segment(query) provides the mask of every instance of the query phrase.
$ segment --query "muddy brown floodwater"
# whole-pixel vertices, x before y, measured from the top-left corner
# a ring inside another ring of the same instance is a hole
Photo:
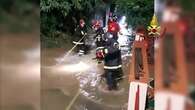
[[[93,60],[95,53],[93,49],[89,54],[84,56],[80,57],[74,53],[64,58],[66,52],[62,49],[42,49],[42,54],[41,61],[42,59],[41,74],[42,72],[41,79],[41,83],[42,103],[43,101],[42,108],[44,110],[52,110],[57,108],[57,110],[114,110],[122,110],[127,108],[126,104],[128,100],[128,83],[127,76],[121,83],[119,91],[115,92],[109,92],[105,90],[106,85],[104,80],[100,76],[103,72],[103,64],[97,64],[97,62]],[[124,69],[125,77],[128,73],[127,70],[129,61],[125,59],[124,64]]]
[[[61,48],[53,48],[41,49],[41,55],[40,52],[40,41],[38,37],[34,37],[37,35],[21,34],[23,35],[6,35],[0,37],[0,50],[1,54],[0,77],[0,104],[1,110],[127,110],[128,93],[129,81],[128,83],[129,64],[130,58],[127,56],[123,57],[123,69],[125,78],[120,84],[119,90],[114,92],[109,92],[105,90],[106,86],[105,82],[100,76],[103,72],[103,64],[97,64],[96,61],[92,60],[95,56],[95,51],[93,50],[88,54],[84,56],[80,57],[73,53],[66,57],[66,51]]]
[[[3,110],[40,110],[40,62],[40,55],[39,38],[39,34],[6,34],[0,36],[0,68],[0,109]]]
[[[80,57],[73,52],[68,56],[66,56],[67,50],[72,48],[67,46],[67,49],[56,48],[52,48],[42,49],[41,54],[41,84],[42,110],[100,110],[122,110],[127,108],[128,94],[128,89],[129,85],[127,77],[121,82],[119,91],[113,92],[109,92],[105,90],[106,85],[104,80],[100,76],[103,72],[103,64],[97,64],[96,60],[92,60],[95,56],[95,49],[93,49],[86,55]],[[124,73],[126,77],[128,73],[129,58],[124,56]],[[89,36],[87,41],[89,44],[93,44],[93,34],[91,37]]]

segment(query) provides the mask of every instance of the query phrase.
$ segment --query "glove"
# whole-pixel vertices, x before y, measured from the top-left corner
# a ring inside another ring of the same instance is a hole
[[[81,31],[81,34],[84,35],[84,33],[85,32]]]
[[[99,59],[103,59],[105,54],[104,55],[104,51],[102,50],[98,50],[96,53],[96,57]]]
[[[104,48],[106,49],[103,49],[103,53],[106,54],[108,53],[108,49]]]
[[[118,43],[114,43],[114,47],[119,49],[120,47]]]

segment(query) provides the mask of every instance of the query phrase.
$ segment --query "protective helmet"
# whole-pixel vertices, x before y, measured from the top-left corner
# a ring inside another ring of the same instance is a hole
[[[79,23],[82,24],[86,22],[82,19],[80,19]]]

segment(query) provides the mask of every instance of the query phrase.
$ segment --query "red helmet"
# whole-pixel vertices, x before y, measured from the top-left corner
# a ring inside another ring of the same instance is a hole
[[[80,19],[79,23],[82,24],[86,22],[82,19]]]

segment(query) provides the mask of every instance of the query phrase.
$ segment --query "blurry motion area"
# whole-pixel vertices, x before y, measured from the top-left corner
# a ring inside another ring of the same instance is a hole
[[[133,43],[133,47],[132,52],[133,50],[132,60],[130,64],[129,83],[129,93],[128,106],[128,110],[144,110],[147,108],[146,105],[148,106],[147,100],[149,91],[150,91],[148,81],[149,83],[150,76],[149,71],[149,67],[147,51],[147,42],[145,38],[148,37],[146,33],[146,30],[142,27],[138,27],[137,31],[136,32],[136,37],[134,42]],[[150,101],[152,100],[151,98]]]
[[[39,0],[27,0],[29,1],[23,0],[16,1],[14,0],[1,0],[0,3],[0,33],[12,33],[29,32],[35,32],[33,31],[39,32],[40,18]]]
[[[40,41],[39,37],[40,33],[40,21],[39,23],[40,18],[39,14],[40,10],[39,5],[39,0],[0,0],[0,109],[3,110],[40,110]]]
[[[195,84],[194,73],[195,71],[193,65],[195,65],[194,58],[194,51],[195,47],[193,41],[194,43],[194,30],[195,26],[194,21],[194,14],[191,14],[194,12],[193,8],[188,4],[190,3],[185,3],[181,0],[177,1],[175,0],[166,0],[164,8],[162,11],[161,24],[161,31],[160,36],[155,42],[157,46],[155,48],[155,56],[156,54],[155,61],[155,110],[194,110],[194,102]],[[189,5],[187,9],[186,5]]]

